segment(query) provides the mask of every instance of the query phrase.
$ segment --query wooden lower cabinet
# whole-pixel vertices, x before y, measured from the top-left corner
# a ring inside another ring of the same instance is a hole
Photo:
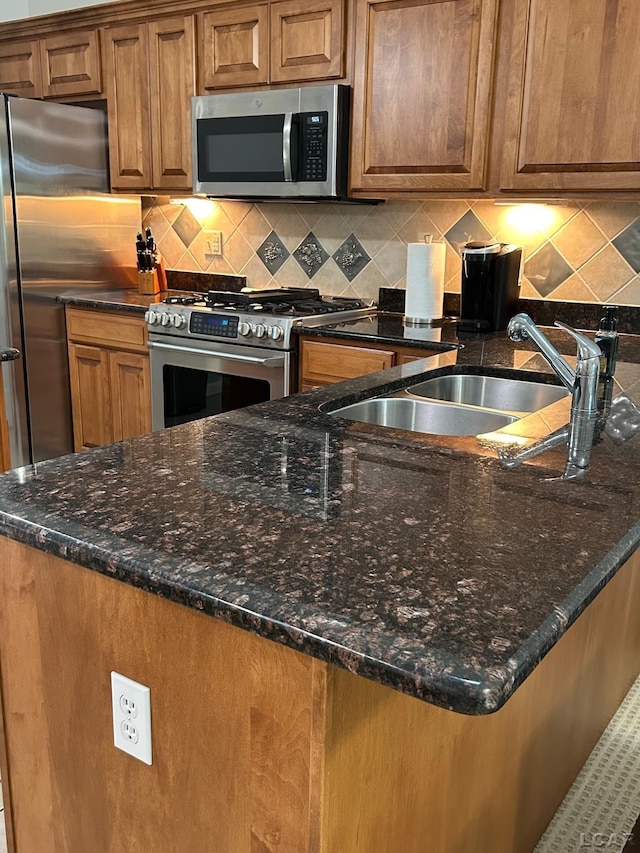
[[[640,669],[640,551],[630,559],[499,712],[474,718],[433,706],[190,609],[14,541],[0,538],[0,763],[10,852],[59,853],[133,851],[188,851],[192,853],[451,853],[455,851],[530,853]],[[143,764],[113,746],[110,679],[113,670],[150,687],[153,765]]]
[[[311,340],[300,337],[299,391],[304,391],[382,370],[387,368],[434,355],[434,351],[407,347],[385,346],[379,348],[362,346],[358,343],[336,339]]]
[[[67,308],[67,328],[75,451],[86,449],[151,432],[151,402],[149,360],[146,343],[146,330],[142,317],[72,308]]]

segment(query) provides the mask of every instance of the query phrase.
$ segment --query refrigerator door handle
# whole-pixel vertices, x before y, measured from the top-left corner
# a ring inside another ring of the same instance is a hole
[[[0,350],[0,362],[14,361],[19,358],[21,354],[19,350],[14,348],[4,348]]]

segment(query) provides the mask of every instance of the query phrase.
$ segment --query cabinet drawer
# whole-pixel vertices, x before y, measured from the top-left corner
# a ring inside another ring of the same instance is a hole
[[[301,382],[310,385],[327,384],[375,372],[393,366],[394,362],[394,352],[390,350],[373,349],[314,342],[303,342],[302,353],[302,371]]]
[[[133,352],[148,353],[146,326],[142,317],[124,313],[119,311],[109,312],[97,311],[68,307],[66,311],[67,329],[67,334],[69,341],[84,343],[90,343],[112,348],[126,349]]]

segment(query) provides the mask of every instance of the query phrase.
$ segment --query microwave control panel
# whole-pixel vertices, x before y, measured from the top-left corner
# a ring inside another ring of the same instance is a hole
[[[327,111],[300,113],[301,153],[301,181],[327,181],[328,115]]]

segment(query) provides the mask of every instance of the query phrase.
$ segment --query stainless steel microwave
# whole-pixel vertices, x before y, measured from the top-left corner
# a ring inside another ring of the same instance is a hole
[[[194,193],[217,197],[262,199],[277,198],[300,199],[341,199],[347,196],[348,147],[350,104],[350,88],[344,84],[200,96],[192,98],[192,134],[194,177]]]

